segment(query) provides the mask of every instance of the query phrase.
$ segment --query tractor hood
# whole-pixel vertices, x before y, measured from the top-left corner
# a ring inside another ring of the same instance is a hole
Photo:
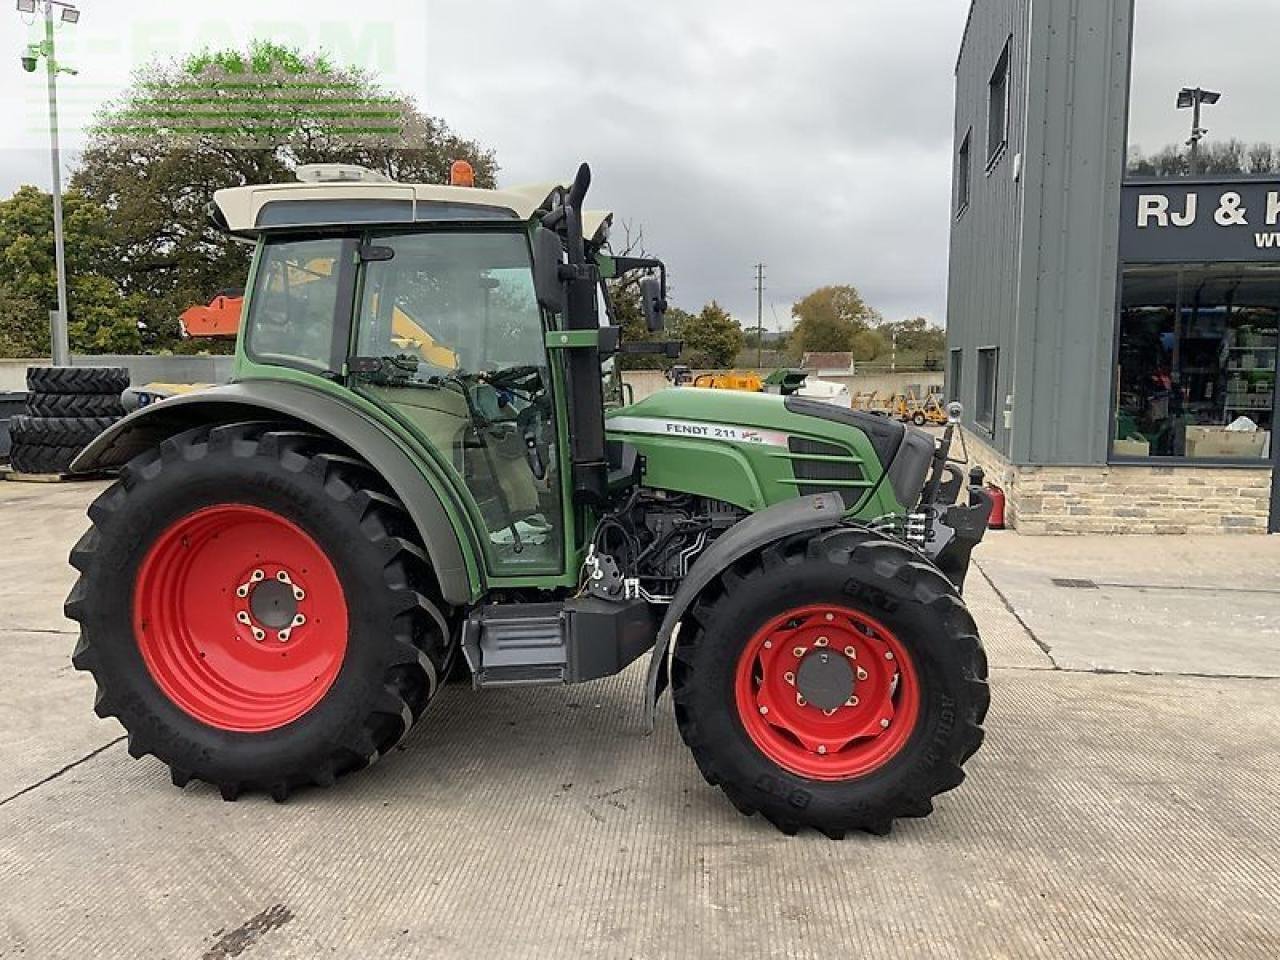
[[[683,387],[662,390],[637,403],[611,412],[605,421],[610,440],[632,443],[645,459],[646,484],[722,498],[754,511],[790,496],[835,490],[852,509],[876,495],[900,509],[911,509],[918,501],[935,446],[931,436],[885,418],[793,396]]]

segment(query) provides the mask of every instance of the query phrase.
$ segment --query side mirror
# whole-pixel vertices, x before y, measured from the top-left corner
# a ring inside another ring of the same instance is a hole
[[[641,279],[640,284],[641,301],[647,328],[650,333],[658,333],[665,329],[665,313],[667,309],[667,305],[662,295],[662,288],[659,278],[655,276],[646,276]]]
[[[535,230],[533,240],[533,259],[535,292],[539,305],[553,314],[562,314],[565,309],[565,290],[560,275],[563,252],[561,239],[555,231],[539,225]]]

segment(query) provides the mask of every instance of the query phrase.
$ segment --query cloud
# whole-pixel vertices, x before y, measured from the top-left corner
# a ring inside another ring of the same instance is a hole
[[[343,47],[377,56],[368,66],[459,131],[497,149],[504,184],[568,177],[584,158],[592,163],[596,180],[591,200],[644,229],[647,249],[670,263],[676,304],[695,309],[714,297],[748,324],[755,320],[754,263],[767,263],[765,319],[788,318],[790,305],[823,283],[854,283],[886,317],[944,317],[950,194],[954,67],[968,0],[915,0],[903,4],[867,1],[655,0],[643,5],[579,0],[427,0],[426,4],[370,14]],[[80,72],[82,115],[120,90],[132,68],[155,52],[180,53],[205,36],[323,42],[323,25],[351,16],[347,0],[314,0],[305,18],[294,5],[270,0],[228,0],[200,16],[177,18],[171,5],[154,0],[98,0],[65,39]],[[47,187],[46,132],[26,121],[17,142],[0,134],[0,190],[31,179]],[[43,106],[36,77],[0,93],[0,109],[37,117]],[[388,47],[383,23],[394,25],[394,44]]]
[[[865,2],[733,3],[717,0],[625,6],[560,1],[551,3],[493,2],[463,5],[432,3],[427,20],[427,109],[497,149],[505,183],[568,175],[580,159],[590,160],[597,180],[592,199],[644,229],[648,252],[665,257],[672,270],[675,302],[693,309],[714,296],[740,318],[754,322],[753,264],[767,263],[766,322],[771,302],[785,318],[791,303],[822,283],[854,283],[890,318],[921,313],[942,320],[945,300],[954,63],[967,6],[960,0],[886,4]]]

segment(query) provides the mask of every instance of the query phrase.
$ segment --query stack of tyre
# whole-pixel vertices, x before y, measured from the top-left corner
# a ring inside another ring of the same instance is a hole
[[[30,367],[27,372],[26,414],[13,417],[10,423],[12,446],[10,455],[11,467],[15,472],[29,474],[59,474],[67,472],[76,455],[101,433],[124,415],[122,395],[130,383],[128,369],[113,367]]]

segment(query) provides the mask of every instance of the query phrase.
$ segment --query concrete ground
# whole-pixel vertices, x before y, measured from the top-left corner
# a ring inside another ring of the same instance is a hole
[[[83,509],[101,485],[2,484],[0,492],[0,707],[0,957],[618,957],[1277,957],[1280,939],[1280,538],[1051,540],[997,534],[983,546],[967,592],[991,659],[993,700],[986,746],[969,762],[967,784],[940,799],[933,818],[902,823],[886,838],[783,837],[758,818],[746,820],[701,780],[666,709],[654,737],[642,735],[638,671],[581,688],[475,693],[452,686],[394,756],[330,790],[303,792],[284,806],[256,796],[227,805],[205,784],[176,790],[158,761],[129,759],[117,725],[92,716],[92,683],[69,666],[75,636],[60,607],[72,576],[63,559],[84,525]]]

